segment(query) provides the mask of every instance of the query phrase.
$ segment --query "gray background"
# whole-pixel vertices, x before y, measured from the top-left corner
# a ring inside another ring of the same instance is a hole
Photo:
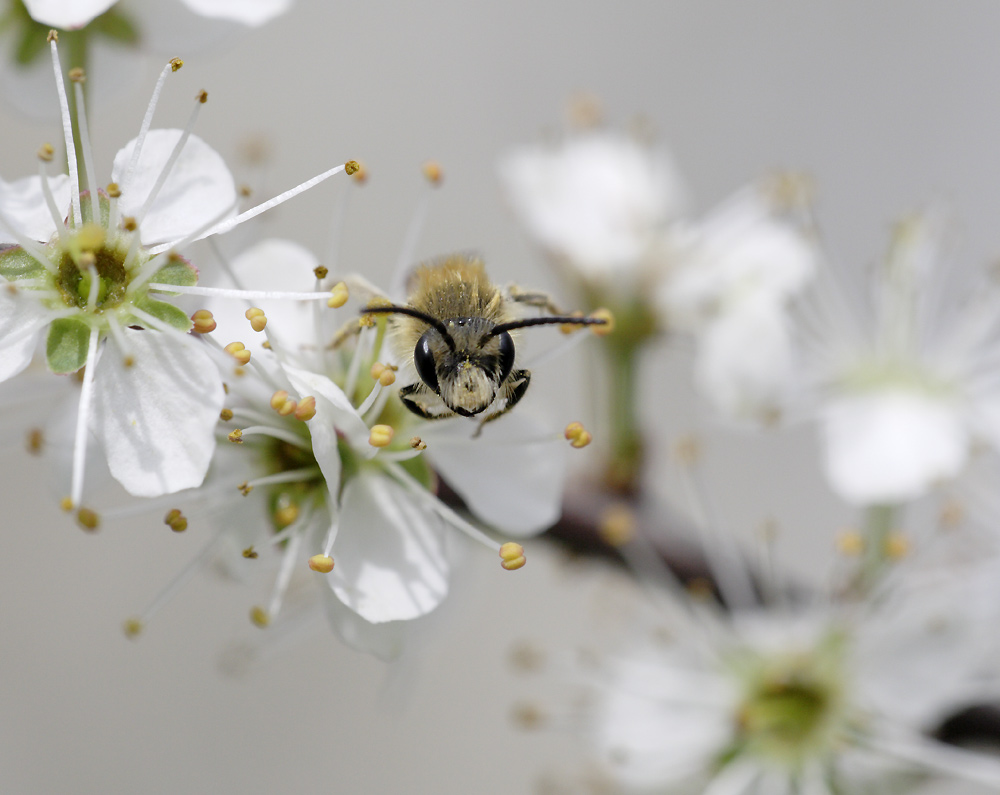
[[[494,169],[499,154],[559,126],[569,97],[582,89],[602,98],[609,121],[623,124],[641,114],[671,148],[691,190],[693,212],[701,212],[747,181],[778,167],[806,170],[818,181],[820,215],[834,260],[859,266],[881,254],[893,218],[939,200],[959,219],[965,261],[978,264],[1000,253],[1000,179],[998,94],[1000,9],[995,3],[715,2],[404,4],[300,1],[289,15],[212,53],[183,53],[188,65],[168,82],[156,124],[182,125],[197,88],[211,92],[197,130],[264,197],[347,158],[361,158],[372,172],[369,184],[354,191],[341,264],[384,282],[398,256],[404,231],[422,190],[419,166],[428,157],[443,162],[447,181],[435,196],[417,254],[474,248],[482,252],[499,280],[555,287],[503,206]],[[110,525],[93,537],[82,534],[55,508],[46,468],[13,450],[4,458],[2,477],[4,547],[0,560],[0,789],[4,792],[153,792],[522,793],[548,773],[572,771],[586,755],[561,728],[526,736],[509,727],[510,704],[530,697],[568,716],[568,699],[539,680],[512,677],[506,659],[513,640],[530,639],[555,653],[582,645],[605,646],[628,587],[595,567],[567,564],[536,542],[530,565],[516,576],[503,573],[492,557],[474,549],[454,591],[446,624],[428,634],[414,659],[394,669],[342,647],[320,622],[237,677],[225,672],[235,644],[264,637],[246,624],[246,608],[262,596],[207,574],[198,577],[134,645],[123,639],[119,625],[202,546],[197,530],[174,537],[153,517]],[[748,540],[767,516],[779,520],[778,556],[794,571],[821,573],[829,562],[831,534],[851,518],[822,485],[808,428],[769,438],[722,429],[690,391],[684,349],[663,345],[651,357],[645,398],[655,462],[650,485],[667,499],[675,494],[666,461],[671,440],[693,430],[707,437],[706,476],[723,523]],[[248,236],[281,233],[326,252],[334,194],[344,185],[322,187],[277,211]],[[537,376],[531,401],[559,421],[586,409],[587,373],[575,354]],[[91,113],[99,173],[107,174],[115,150],[136,134],[147,88],[107,101]],[[32,173],[37,144],[58,138],[58,127],[25,121],[4,110],[0,170],[6,180]],[[262,176],[239,159],[250,140],[265,141],[271,157]]]

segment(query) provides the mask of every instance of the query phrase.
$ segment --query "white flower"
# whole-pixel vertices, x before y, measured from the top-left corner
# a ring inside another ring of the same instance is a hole
[[[223,19],[249,26],[259,26],[285,12],[291,5],[292,0],[177,0],[177,6],[185,7],[201,17]],[[22,0],[32,19],[45,25],[64,30],[80,29],[116,5],[117,0]],[[129,12],[142,16],[144,7],[153,3],[132,2],[124,4]],[[175,7],[172,11],[175,15],[181,8]]]
[[[69,175],[50,178],[45,171],[52,149],[40,152],[41,176],[0,184],[0,242],[16,243],[0,252],[0,379],[8,379],[26,368],[44,337],[49,370],[63,375],[84,369],[75,442],[71,506],[80,508],[88,429],[103,443],[113,475],[134,495],[154,496],[198,485],[203,479],[215,446],[214,428],[224,397],[215,361],[198,339],[187,334],[193,324],[188,315],[164,299],[180,292],[196,292],[197,271],[173,250],[180,245],[223,231],[341,170],[341,166],[235,218],[236,192],[231,175],[216,152],[187,130],[148,130],[160,84],[179,64],[169,64],[164,70],[139,135],[116,155],[108,189],[83,191],[81,173],[94,185],[96,172],[87,142],[83,142],[84,164],[77,164],[55,39],[49,44],[62,102],[65,140],[69,157]],[[82,127],[86,126],[80,83],[74,83]]]
[[[585,277],[611,279],[637,277],[666,224],[675,217],[680,201],[680,184],[668,155],[624,136],[603,132],[579,133],[558,144],[528,146],[510,153],[500,164],[500,175],[509,199],[521,222],[542,247],[578,270]]]
[[[1000,445],[1000,392],[991,371],[997,343],[996,291],[986,278],[976,283],[942,263],[942,228],[938,218],[916,218],[899,225],[888,258],[872,273],[872,306],[847,305],[823,294],[827,324],[811,353],[813,398],[824,448],[824,466],[831,486],[843,499],[863,505],[897,503],[917,498],[939,483],[962,473],[975,442]]]

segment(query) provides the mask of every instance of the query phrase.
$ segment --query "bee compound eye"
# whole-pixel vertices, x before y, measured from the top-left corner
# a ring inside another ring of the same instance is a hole
[[[423,382],[436,393],[439,391],[435,359],[431,348],[430,335],[438,332],[432,329],[424,333],[419,340],[414,351],[414,364],[418,374]]]
[[[510,374],[513,368],[515,355],[513,340],[508,332],[504,331],[498,335],[499,353],[498,383],[502,384]]]

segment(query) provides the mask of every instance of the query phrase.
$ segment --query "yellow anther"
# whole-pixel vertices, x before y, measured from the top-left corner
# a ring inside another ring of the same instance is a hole
[[[327,306],[331,308],[338,308],[343,306],[349,299],[349,289],[345,282],[341,281],[334,285],[330,292],[331,296],[327,301]]]
[[[120,188],[117,183],[112,182],[106,186],[105,190],[109,198],[115,199],[120,198],[121,194]]]
[[[137,617],[132,617],[127,619],[123,623],[123,630],[126,637],[130,639],[135,639],[144,631],[144,625],[141,619]]]
[[[60,507],[62,511],[68,512],[72,511],[74,506],[71,497],[63,497],[60,501]]]
[[[423,173],[425,177],[432,185],[436,186],[440,184],[443,178],[443,173],[442,168],[438,162],[434,161],[427,161],[422,168]]]
[[[507,542],[500,547],[499,554],[502,559],[501,566],[507,570],[517,570],[524,566],[526,562],[523,546],[515,542]]]
[[[138,226],[135,218],[131,216],[127,216],[122,219],[121,225],[124,230],[129,232],[133,232],[137,230]]]
[[[602,539],[612,547],[622,547],[635,537],[636,519],[634,511],[626,504],[621,501],[612,505],[604,511],[599,523],[599,532]]]
[[[36,455],[40,453],[44,445],[44,435],[42,429],[35,428],[28,431],[26,442],[27,451]]]
[[[560,324],[559,329],[562,334],[568,335],[580,330],[583,326],[580,324],[570,323]],[[579,311],[575,311],[570,313],[569,317],[579,318],[583,318],[584,314]]]
[[[250,612],[250,619],[253,624],[260,628],[266,628],[269,626],[271,618],[267,611],[261,607],[255,605]]]
[[[225,346],[224,350],[242,365],[246,365],[249,361],[251,357],[250,353],[241,342],[232,342]]]
[[[320,573],[328,573],[332,571],[334,567],[334,561],[332,557],[322,554],[318,554],[311,557],[308,562],[309,568]]]
[[[47,43],[58,42],[58,33],[55,29],[50,29],[47,35],[47,40],[46,38]]]
[[[270,404],[271,408],[277,411],[287,400],[290,394],[285,390],[278,390],[271,395]]]
[[[841,554],[850,557],[857,557],[864,553],[865,545],[865,541],[861,533],[855,530],[844,530],[837,534],[835,541],[837,551]]]
[[[254,488],[247,480],[242,483],[237,487],[243,496],[248,496]]]
[[[84,69],[81,67],[73,67],[68,71],[67,75],[70,81],[76,83],[82,83],[86,81],[86,75]]]
[[[279,415],[284,417],[293,414],[297,408],[297,403],[294,399],[289,399],[276,411]]]
[[[300,509],[298,505],[292,503],[276,508],[273,513],[272,518],[276,526],[280,529],[287,527],[296,521],[300,514]]]
[[[220,420],[227,422],[231,420],[234,415],[232,410],[228,408],[223,408],[220,412]]]
[[[319,282],[326,278],[329,272],[327,267],[319,265],[314,268],[313,272]]]
[[[242,429],[234,429],[228,436],[228,440],[233,443],[239,444],[243,444],[242,433]]]
[[[259,332],[263,331],[267,323],[267,319],[264,311],[256,307],[248,309],[245,313],[246,319],[250,321],[251,326],[254,331]]]
[[[54,147],[48,143],[44,143],[37,151],[37,155],[40,160],[44,162],[51,162],[54,157]]]
[[[101,250],[104,245],[106,237],[105,229],[101,226],[94,223],[89,222],[84,224],[76,234],[74,241],[75,245],[83,252],[93,252]]]
[[[82,528],[88,531],[96,531],[100,524],[98,515],[93,510],[86,508],[80,508],[77,513],[77,522]]]
[[[238,188],[239,195],[243,198],[248,198],[252,196],[253,192],[252,188],[249,185],[243,184]]]
[[[196,95],[196,99],[199,103],[204,104],[206,103],[208,98],[208,93],[204,90],[200,90]]]
[[[175,57],[168,62],[171,67],[173,73],[177,71],[185,64],[183,60]]]
[[[570,443],[572,447],[580,449],[589,445],[592,440],[592,436],[580,422],[572,422],[565,427],[564,436]]]
[[[261,343],[261,347],[267,350],[272,350],[272,348],[271,343],[267,340],[263,340]]]
[[[238,378],[242,378],[247,373],[244,367],[237,365],[233,371],[233,375]]]
[[[512,712],[512,718],[518,728],[528,731],[536,730],[542,727],[545,722],[545,718],[544,714],[540,708],[531,704],[520,704],[514,706]]]
[[[426,443],[418,436],[413,436],[409,442],[409,446],[413,449],[421,451],[426,449],[427,447]]]
[[[122,363],[125,368],[132,368],[135,364],[135,359],[132,355],[127,355],[123,357]]]
[[[193,323],[192,332],[199,334],[206,334],[212,332],[217,328],[217,324],[211,311],[204,309],[199,309],[190,317]]]
[[[594,324],[590,326],[591,331],[596,335],[601,336],[605,336],[613,332],[615,325],[615,320],[611,311],[606,308],[599,308],[590,314],[590,318],[605,321],[603,324]]]
[[[186,530],[188,526],[188,520],[179,509],[174,508],[170,510],[166,515],[163,522],[175,532],[182,532]]]
[[[398,368],[392,365],[386,365],[376,361],[372,366],[370,371],[372,378],[378,381],[382,387],[387,387],[393,384],[396,379],[395,372]]]
[[[242,556],[247,559],[258,559],[258,554],[252,545],[242,551]]]
[[[312,396],[308,396],[299,401],[294,413],[295,418],[301,421],[307,421],[312,419],[316,413],[316,399]]]
[[[901,532],[896,531],[889,534],[885,541],[884,550],[886,555],[890,560],[897,561],[905,557],[909,554],[911,547],[909,539]]]
[[[354,160],[350,160],[345,163],[345,171],[348,176],[353,175],[358,172],[361,167],[359,163]]]
[[[392,441],[394,430],[391,426],[379,424],[372,427],[370,432],[369,443],[372,447],[382,448],[388,446]]]

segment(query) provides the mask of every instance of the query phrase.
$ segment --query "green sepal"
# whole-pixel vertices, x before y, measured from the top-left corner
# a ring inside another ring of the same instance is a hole
[[[46,48],[47,42],[48,27],[37,23],[29,18],[27,22],[22,24],[15,50],[15,62],[20,66],[28,66],[40,56]]]
[[[86,364],[91,328],[88,324],[74,317],[56,319],[50,326],[46,344],[46,358],[49,369],[55,374],[67,374],[76,372]]]
[[[198,270],[184,259],[177,258],[170,261],[156,272],[150,280],[151,283],[176,285],[181,286],[196,286],[198,279]]]
[[[0,251],[0,277],[9,281],[16,281],[21,279],[38,278],[45,276],[46,270],[42,264],[20,246],[14,246]]]
[[[158,319],[183,332],[187,332],[193,327],[193,321],[179,308],[169,303],[156,300],[146,296],[135,303],[136,307],[146,313]],[[141,319],[136,320],[140,325],[144,325]]]
[[[113,8],[91,21],[89,26],[93,31],[110,39],[120,44],[135,45],[139,43],[139,32],[130,17]]]
[[[105,230],[109,228],[110,214],[110,200],[106,193],[102,189],[98,191],[98,199],[100,218],[98,224]],[[91,223],[93,215],[92,212],[92,207],[89,190],[85,190],[80,194],[81,210],[83,223]],[[71,213],[68,220],[70,228],[75,228],[75,224]]]

